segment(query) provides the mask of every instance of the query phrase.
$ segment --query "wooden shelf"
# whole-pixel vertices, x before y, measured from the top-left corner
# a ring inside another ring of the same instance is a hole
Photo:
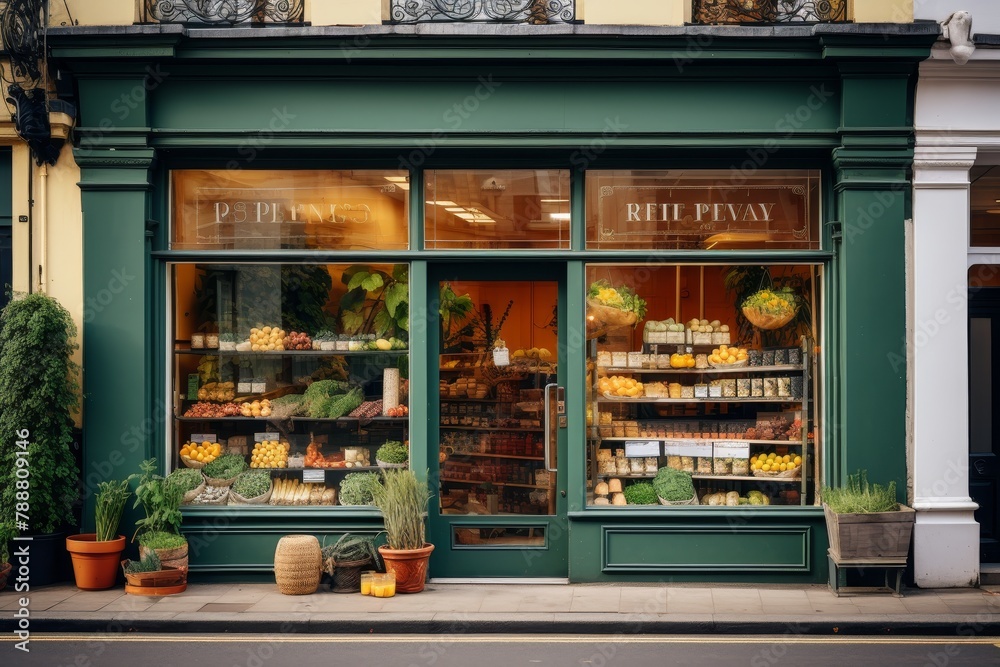
[[[796,375],[801,374],[804,369],[802,365],[774,365],[770,366],[742,366],[733,368],[713,367],[704,369],[686,368],[637,368],[597,366],[597,370],[609,374],[626,374],[630,373],[653,374],[686,374],[690,375],[713,374],[723,374],[794,371]]]
[[[527,484],[507,482],[501,482],[486,480],[462,480],[444,477],[440,477],[438,481],[445,482],[449,482],[476,485],[490,484],[494,486],[504,486],[524,488],[541,489],[549,490],[552,487],[546,486],[542,486]]]
[[[516,430],[519,432],[543,432],[543,428],[539,427],[522,427],[518,426],[496,427],[467,426],[463,425],[447,425],[441,424],[439,429],[460,430],[485,431],[507,431]]]
[[[752,481],[764,483],[771,483],[771,482],[800,484],[802,481],[801,477],[790,478],[786,477],[759,477],[751,475],[747,476],[725,475],[719,475],[697,474],[692,474],[692,479],[708,479],[738,481]]]
[[[802,446],[801,440],[749,440],[742,438],[687,438],[676,436],[669,436],[663,437],[659,436],[649,437],[637,436],[639,437],[596,437],[591,439],[597,440],[617,442],[643,440],[647,441],[656,440],[662,442],[668,440],[678,440],[708,442],[723,442],[727,441],[740,442],[745,442],[751,444],[782,445]]]
[[[804,398],[780,397],[762,397],[740,398],[726,397],[714,398],[682,398],[678,399],[666,398],[623,398],[617,399],[598,396],[595,400],[599,403],[607,403],[624,404],[633,403],[637,404],[650,403],[675,404],[722,403],[802,403]]]
[[[190,355],[237,356],[251,356],[263,358],[270,357],[297,356],[325,357],[338,356],[367,356],[390,355],[404,355],[409,353],[409,349],[395,350],[332,351],[314,350],[276,350],[260,352],[228,350],[224,351],[217,348],[206,348],[192,349],[188,347],[176,347],[172,350],[175,354]]]
[[[536,456],[518,455],[497,454],[474,452],[455,452],[447,456],[450,458],[471,457],[498,458],[524,460],[541,461],[545,460],[543,455]]]

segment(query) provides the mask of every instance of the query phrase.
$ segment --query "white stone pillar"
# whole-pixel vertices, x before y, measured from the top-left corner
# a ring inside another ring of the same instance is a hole
[[[976,159],[976,148],[921,144],[919,132],[914,160],[913,213],[909,275],[910,285],[907,346],[909,407],[912,442],[911,456],[912,502],[917,511],[914,532],[914,575],[917,586],[926,588],[975,586],[979,580],[979,526],[972,513],[978,508],[969,495],[968,380],[968,306],[967,302],[970,205],[969,171]]]

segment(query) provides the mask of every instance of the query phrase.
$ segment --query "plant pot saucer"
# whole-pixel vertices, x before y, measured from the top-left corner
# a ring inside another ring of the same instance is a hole
[[[132,595],[158,597],[176,594],[184,592],[187,586],[186,582],[178,585],[161,587],[155,586],[134,586],[126,583],[125,592]]]

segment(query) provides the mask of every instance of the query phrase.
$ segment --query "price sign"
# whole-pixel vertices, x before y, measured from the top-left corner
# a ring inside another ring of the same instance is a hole
[[[208,442],[213,443],[217,442],[217,434],[193,434],[189,437],[191,442],[199,443],[207,441]]]
[[[325,470],[320,470],[304,469],[302,473],[302,479],[303,483],[325,483]]]
[[[270,441],[274,442],[279,440],[280,434],[276,433],[266,432],[260,433],[254,433],[254,441],[257,442]]]
[[[193,374],[189,374],[188,379],[187,396],[188,400],[197,400],[197,397],[200,384],[200,379],[199,374],[195,373]]]
[[[660,456],[660,440],[629,440],[625,442],[626,457],[656,457]]]
[[[679,440],[680,450],[680,455],[694,457],[713,457],[713,447],[711,442],[705,442],[693,440]]]
[[[714,458],[727,458],[750,459],[750,447],[749,442],[733,440],[727,440],[723,441],[714,441]]]

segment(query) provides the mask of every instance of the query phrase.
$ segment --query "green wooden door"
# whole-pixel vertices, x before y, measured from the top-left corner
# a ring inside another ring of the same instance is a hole
[[[543,577],[568,577],[566,499],[566,427],[564,387],[567,364],[572,363],[566,352],[566,265],[562,263],[532,263],[496,261],[472,263],[439,263],[428,268],[430,371],[427,378],[430,479],[435,492],[429,515],[429,535],[436,548],[430,564],[432,578]],[[500,338],[505,345],[493,354]]]

